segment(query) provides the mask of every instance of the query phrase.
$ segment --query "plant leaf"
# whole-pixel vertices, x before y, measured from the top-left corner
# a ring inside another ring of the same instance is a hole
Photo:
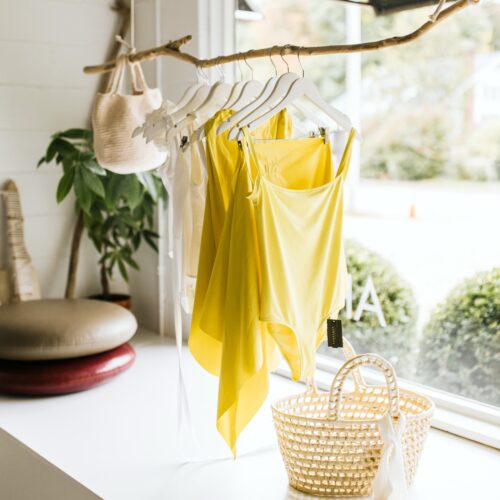
[[[134,250],[136,250],[139,248],[141,241],[141,234],[140,232],[136,232],[132,238],[132,242]]]
[[[129,205],[132,210],[138,206],[142,200],[143,194],[143,189],[136,175],[132,174],[127,174],[129,175],[124,176],[125,181],[123,183],[123,195],[127,200]]]
[[[105,191],[102,182],[99,177],[94,174],[88,169],[84,166],[79,169],[79,170],[84,181],[87,187],[94,193],[103,199],[105,196]]]
[[[49,163],[53,160],[57,153],[57,145],[56,140],[58,139],[54,139],[49,143],[44,159],[45,163]]]
[[[117,262],[120,273],[125,281],[128,282],[129,279],[127,270],[125,265],[122,260],[119,260],[118,258]]]
[[[111,172],[109,174],[110,178],[108,188],[106,195],[106,200],[108,207],[110,211],[115,207],[122,193],[122,183],[124,182],[125,176]]]
[[[74,185],[75,193],[77,198],[77,202],[80,207],[84,212],[89,213],[92,200],[92,192],[86,185],[82,178],[81,169],[77,169],[75,174],[74,181]]]
[[[73,185],[74,177],[74,168],[66,172],[61,178],[59,182],[57,187],[56,198],[58,203],[61,203],[66,197],[70,191]]]
[[[94,174],[100,176],[106,176],[107,174],[106,170],[100,166],[97,162],[92,160],[89,160],[84,162],[84,167],[91,171]]]
[[[46,154],[45,160],[48,164],[55,158],[56,154],[59,154],[63,157],[71,155],[78,153],[78,149],[74,145],[67,141],[58,137],[49,144]]]
[[[153,237],[150,235],[143,232],[143,236],[146,242],[151,248],[157,252],[158,252],[158,247]]]
[[[92,138],[92,131],[87,129],[72,128],[74,129],[69,129],[65,131],[58,134],[60,138],[61,137],[69,138],[74,139],[84,139],[88,141]]]
[[[140,270],[139,266],[135,260],[129,255],[127,254],[123,254],[122,256],[125,261],[126,261],[128,265],[134,269],[139,271]]]

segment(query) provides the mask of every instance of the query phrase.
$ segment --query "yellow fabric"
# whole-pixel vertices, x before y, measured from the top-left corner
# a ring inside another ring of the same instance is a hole
[[[293,361],[293,343],[288,335],[281,339],[280,332],[268,330],[266,322],[260,321],[262,299],[261,295],[261,251],[252,192],[255,176],[259,177],[257,164],[250,156],[240,166],[235,187],[234,201],[229,208],[202,314],[201,325],[208,331],[216,330],[223,340],[219,390],[217,428],[235,454],[238,436],[258,410],[266,398],[268,390],[268,372],[275,368],[279,359],[276,355],[279,348],[292,366],[296,378],[301,377],[300,368]],[[297,190],[316,188],[334,180],[330,146],[321,138],[312,139],[277,141],[255,143],[253,147],[259,159],[260,168],[269,180],[284,188]],[[345,276],[339,271],[337,280],[333,274],[332,285],[336,289],[337,303],[341,304],[346,283]],[[345,269],[343,254],[340,247],[340,268]],[[349,157],[345,155],[342,164],[344,169]],[[298,241],[308,236],[306,232]],[[322,336],[318,336],[317,342],[321,341]],[[281,285],[286,288],[286,280]]]
[[[213,275],[217,277],[226,262],[228,267],[225,295],[220,298],[223,288],[215,286],[210,288],[204,311],[204,326],[209,327],[218,323],[223,327],[224,339],[219,392],[217,428],[235,454],[237,437],[262,405],[268,393],[268,372],[275,368],[279,359],[277,346],[267,329],[265,323],[260,322],[260,284],[261,265],[254,204],[248,197],[252,190],[253,179],[244,162],[238,176],[232,212],[228,217]],[[331,156],[329,147],[325,147],[322,138],[303,141],[290,141],[272,142],[254,145],[265,159],[269,173],[277,181],[292,186],[308,186],[331,178]],[[222,318],[217,318],[217,291],[221,302],[225,304]],[[293,157],[297,161],[282,163],[287,155]],[[307,147],[295,148],[300,144]],[[318,164],[323,168],[315,169]]]
[[[209,285],[216,256],[228,208],[232,197],[236,170],[239,156],[238,142],[228,139],[229,130],[217,136],[216,131],[219,125],[233,114],[234,110],[220,110],[205,125],[207,172],[208,176],[207,191],[200,250],[195,296],[189,341],[189,349],[198,362],[208,371],[216,375],[220,374],[222,345],[222,326],[217,324],[215,328],[209,328],[201,325],[201,316],[204,305],[206,293]],[[270,139],[285,138],[291,136],[292,128],[291,118],[285,109],[283,110],[253,132],[254,137],[260,139]],[[219,281],[224,279],[225,273],[220,273],[216,276]]]
[[[262,160],[259,153],[248,138],[245,143],[249,150],[247,161],[256,178],[253,191],[250,197],[255,205],[260,256],[262,257],[260,320],[267,323],[268,331],[275,340],[291,369],[294,379],[313,377],[315,369],[315,352],[325,335],[326,320],[330,317],[336,318],[345,301],[345,287],[338,284],[345,284],[347,272],[342,249],[343,183],[350,159],[354,129],[350,134],[343,158],[333,179],[311,186],[285,187],[274,179],[269,170],[269,164]],[[294,162],[298,159],[289,146],[287,155],[282,161]]]

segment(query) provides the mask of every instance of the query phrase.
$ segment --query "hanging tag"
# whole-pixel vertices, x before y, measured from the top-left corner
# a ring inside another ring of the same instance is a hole
[[[327,342],[329,347],[335,348],[339,348],[343,347],[342,325],[341,320],[336,319],[336,320],[331,319],[327,319]]]
[[[327,144],[330,142],[330,131],[329,127],[320,127],[319,129],[320,133],[324,140],[324,143]]]
[[[188,137],[186,136],[182,136],[180,144],[180,149],[184,152],[185,152],[188,146],[189,142]]]

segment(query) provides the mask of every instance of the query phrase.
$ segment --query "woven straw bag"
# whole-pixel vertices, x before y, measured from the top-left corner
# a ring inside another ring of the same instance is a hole
[[[429,429],[435,405],[426,397],[410,391],[399,389],[393,367],[386,361],[376,354],[364,354],[355,356],[351,346],[344,338],[344,353],[348,359],[335,376],[329,393],[319,393],[314,389],[308,389],[305,393],[277,401],[271,406],[281,452],[291,486],[303,492],[320,496],[349,497],[362,497],[370,495],[379,465],[384,444],[378,422],[388,411],[395,424],[401,411],[405,416],[405,425],[402,437],[402,453],[407,487],[413,481],[423,446]],[[359,370],[360,366],[369,366],[381,370],[386,379],[386,386],[370,386],[365,383]],[[352,372],[355,389],[351,392],[343,392],[344,381]]]
[[[96,97],[92,115],[92,123],[94,135],[94,147],[97,160],[101,166],[116,173],[124,174],[149,170],[159,167],[166,160],[166,153],[158,150],[152,142],[148,143],[140,136],[132,137],[133,131],[143,124],[148,114],[161,106],[162,98],[160,90],[148,88],[141,68],[138,63],[130,63],[127,55],[122,55],[118,59],[107,89],[105,93],[99,93]],[[125,95],[121,93],[125,71],[128,67],[133,94]]]

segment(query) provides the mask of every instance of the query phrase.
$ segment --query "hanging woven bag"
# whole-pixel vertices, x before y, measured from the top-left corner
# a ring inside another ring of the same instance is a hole
[[[310,387],[305,393],[279,400],[272,405],[273,418],[278,437],[279,445],[291,486],[303,492],[319,496],[346,497],[364,497],[372,494],[376,500],[403,499],[407,488],[413,481],[434,410],[434,403],[426,397],[407,390],[399,389],[393,367],[383,358],[375,354],[354,355],[352,348],[348,342],[344,352],[349,358],[336,374],[329,393],[319,392]],[[366,385],[360,371],[361,366],[367,366],[380,370],[385,378],[386,386]],[[355,389],[351,392],[343,392],[344,383],[352,372]]]
[[[116,173],[125,174],[150,170],[161,166],[166,158],[166,153],[159,151],[152,142],[148,144],[142,136],[132,137],[133,131],[144,123],[146,116],[162,104],[161,90],[148,88],[140,64],[130,62],[127,55],[121,55],[117,60],[116,65],[105,93],[99,93],[96,97],[92,115],[92,122],[94,137],[94,147],[97,160],[102,167]],[[123,79],[128,67],[132,91],[131,95],[122,94]]]

